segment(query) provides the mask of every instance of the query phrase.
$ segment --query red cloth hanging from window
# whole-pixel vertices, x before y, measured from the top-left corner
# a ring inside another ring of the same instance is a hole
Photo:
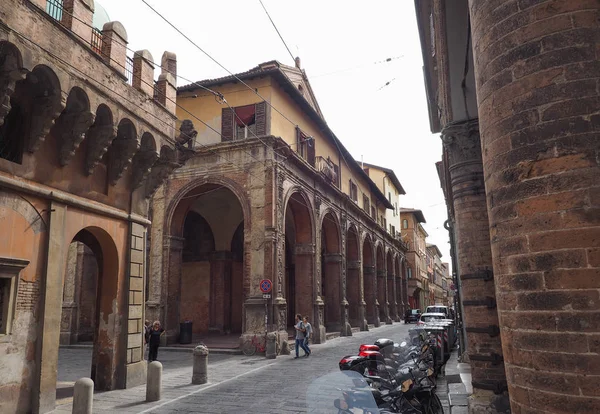
[[[235,118],[236,124],[240,127],[244,127],[244,125],[250,125],[254,124],[255,120],[255,105],[249,105],[235,108],[236,120]]]

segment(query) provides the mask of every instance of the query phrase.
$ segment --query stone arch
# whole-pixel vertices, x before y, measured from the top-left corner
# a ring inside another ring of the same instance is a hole
[[[341,239],[340,225],[332,210],[328,209],[323,216],[321,223],[321,265],[321,297],[324,303],[324,323],[327,330],[333,332],[341,332],[342,328],[342,266]]]
[[[89,129],[86,135],[86,139],[83,144],[86,148],[85,169],[87,175],[91,175],[97,166],[103,171],[97,173],[105,178],[107,177],[108,165],[105,155],[111,143],[116,136],[117,131],[114,125],[114,119],[113,112],[109,106],[105,104],[100,104],[96,109],[94,124]]]
[[[363,273],[364,293],[364,298],[366,305],[366,318],[368,323],[379,326],[379,320],[376,285],[375,250],[375,245],[370,234],[365,234],[363,239],[362,258]]]
[[[248,268],[250,235],[249,225],[250,221],[248,200],[240,186],[223,178],[212,177],[195,180],[184,186],[172,199],[165,214],[164,231],[168,264],[163,273],[163,286],[167,286],[162,300],[166,303],[165,322],[169,342],[176,340],[180,322],[188,319],[193,321],[193,334],[206,335],[212,332],[241,334],[243,330],[243,304],[246,297],[244,286],[250,276],[244,269]]]
[[[29,224],[29,228],[33,230],[34,235],[47,230],[47,224],[43,217],[33,205],[25,199],[13,193],[2,191],[0,197],[0,206],[13,210],[22,216]]]
[[[152,167],[155,164],[159,157],[157,149],[156,141],[152,133],[146,131],[142,133],[140,143],[140,148],[135,154],[132,161],[132,188],[136,188],[140,186],[145,178],[149,175]]]
[[[4,85],[0,93],[0,127],[5,123],[5,118],[12,109],[11,102],[11,97],[15,91],[16,84],[19,80],[23,79],[26,72],[23,69],[23,61],[21,52],[15,44],[2,40],[0,43],[0,85]]]
[[[136,127],[133,121],[128,118],[122,118],[118,124],[116,137],[112,141],[107,153],[108,161],[108,180],[111,185],[116,185],[117,181],[121,178],[131,163],[132,159],[140,144]]]
[[[236,182],[225,177],[219,177],[214,176],[210,177],[205,177],[193,180],[182,187],[172,198],[166,210],[163,232],[167,235],[181,237],[183,229],[183,223],[180,212],[189,210],[190,201],[191,197],[200,193],[196,192],[201,187],[205,185],[210,185],[221,186],[226,188],[236,195],[238,201],[241,205],[244,218],[245,227],[249,229],[251,217],[250,212],[250,203],[247,192],[241,185]],[[245,243],[248,244],[250,240],[245,238]],[[161,158],[163,153],[164,145],[161,149]]]
[[[70,163],[85,136],[85,133],[92,124],[94,120],[95,114],[90,111],[90,101],[88,95],[82,88],[75,86],[69,91],[65,107],[56,121],[52,130],[53,134],[57,141],[58,155],[58,161],[61,166],[65,166]]]
[[[93,351],[91,369],[91,376],[97,390],[111,390],[117,388],[121,380],[118,366],[125,358],[125,345],[120,342],[119,322],[120,314],[125,306],[124,287],[124,279],[119,280],[120,258],[116,244],[111,235],[101,228],[94,226],[90,226],[81,229],[71,237],[72,243],[80,243],[86,245],[94,256],[97,266],[97,275],[95,296],[87,297],[88,301],[93,301],[95,310],[94,317]],[[68,252],[63,259],[68,263]]]
[[[356,225],[350,224],[347,231],[346,242],[346,276],[347,280],[346,287],[346,297],[349,304],[348,308],[349,314],[349,322],[352,327],[359,327],[364,330],[364,310],[362,302],[362,286],[360,276],[360,269],[362,261],[360,254],[360,246],[359,242],[360,238]]]
[[[310,202],[304,191],[298,187],[292,187],[288,192],[285,198],[284,220],[285,242],[285,258],[284,262],[285,274],[284,289],[287,306],[287,326],[294,326],[294,315],[299,313],[313,321],[313,325],[318,326],[318,321],[314,320],[315,315],[313,305],[315,301],[314,292],[315,280],[315,268],[314,219]]]

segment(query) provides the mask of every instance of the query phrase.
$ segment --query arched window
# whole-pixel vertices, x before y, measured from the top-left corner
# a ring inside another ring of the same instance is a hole
[[[402,224],[403,222],[403,229],[408,229],[408,221],[407,219],[403,219]]]

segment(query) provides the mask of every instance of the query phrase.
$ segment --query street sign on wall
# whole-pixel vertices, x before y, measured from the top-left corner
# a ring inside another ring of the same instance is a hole
[[[261,279],[259,286],[262,293],[265,294],[270,293],[272,289],[272,284],[271,280],[267,279],[263,279],[262,281]]]

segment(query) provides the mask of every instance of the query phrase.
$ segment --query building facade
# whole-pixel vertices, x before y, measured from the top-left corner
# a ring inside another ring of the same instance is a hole
[[[205,125],[198,127],[193,156],[183,169],[176,171],[156,194],[152,209],[151,253],[147,311],[151,317],[165,322],[168,342],[177,341],[180,321],[191,320],[194,334],[225,333],[244,337],[266,330],[279,332],[285,339],[297,313],[308,316],[315,330],[315,341],[324,342],[328,332],[351,336],[353,328],[365,330],[370,326],[400,320],[406,297],[402,279],[405,254],[402,242],[388,233],[378,220],[394,207],[327,126],[298,59],[296,68],[273,61],[261,64],[247,72],[219,79],[197,82],[178,89],[180,112],[205,121]],[[271,298],[264,299],[259,284],[264,278],[272,281]]]
[[[445,299],[447,296],[447,287],[444,286],[444,274],[443,265],[441,261],[442,254],[436,245],[427,243],[426,245],[428,258],[430,258],[428,264],[428,276],[430,273],[430,296],[431,300],[430,304],[445,304]]]
[[[403,239],[407,246],[406,261],[407,293],[409,304],[411,309],[420,309],[423,311],[430,303],[430,299],[429,280],[427,274],[427,259],[426,240],[427,234],[421,223],[425,223],[425,219],[421,210],[406,208],[400,208],[400,215]]]
[[[599,1],[515,1],[460,0],[451,3],[440,0],[415,0],[415,4],[422,48],[431,130],[441,134],[444,150],[439,172],[447,204],[453,261],[463,309],[462,315],[467,338],[465,359],[471,361],[473,393],[468,406],[471,413],[507,412],[586,413],[600,412],[598,336],[600,251],[598,247],[600,199],[599,195],[598,130],[600,110],[598,38],[600,34]]]
[[[175,94],[175,86],[162,77],[155,88],[153,59],[147,51],[139,51],[132,59],[126,56],[127,33],[119,22],[104,22],[100,31],[93,26],[94,1],[51,2],[6,0],[0,3],[0,217],[3,228],[0,249],[0,412],[51,412],[55,407],[59,344],[81,340],[93,342],[93,356],[90,361],[90,375],[99,391],[144,384],[146,375],[142,340],[146,234],[149,224],[147,213],[150,197],[164,179],[165,166],[179,166],[184,158],[173,144],[176,136],[174,107],[166,96]],[[166,52],[164,59],[174,68],[175,56]]]
[[[393,208],[385,210],[385,216],[378,219],[380,223],[393,237],[402,238],[401,233],[400,212],[399,208],[400,204],[400,195],[406,194],[399,180],[392,169],[366,163],[361,163],[362,167],[372,180],[388,199]]]

